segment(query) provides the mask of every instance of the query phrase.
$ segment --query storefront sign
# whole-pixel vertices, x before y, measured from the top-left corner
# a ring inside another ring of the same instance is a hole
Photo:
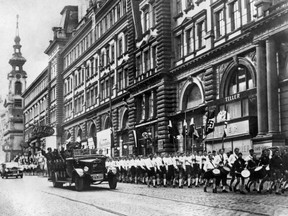
[[[52,136],[54,134],[55,130],[54,131],[53,127],[49,126],[45,126],[41,125],[42,126],[37,126],[33,128],[33,130],[31,134],[32,135],[30,139],[42,138],[45,137]]]
[[[232,136],[245,134],[249,134],[249,120],[245,120],[245,121],[230,123],[228,121],[226,133],[226,137]],[[219,126],[215,126],[214,130],[215,131],[207,135],[207,140],[212,139],[218,138],[222,138],[223,137],[224,129],[224,125],[217,125]]]
[[[272,147],[272,143],[265,143],[261,144],[256,144],[253,146],[254,152],[255,152],[257,156],[260,156],[262,152],[263,149],[266,149]]]
[[[225,101],[228,102],[235,100],[240,98],[240,94],[238,94],[240,93],[229,96],[225,97]]]
[[[88,145],[89,149],[94,149],[95,148],[94,141],[92,137],[90,137],[86,140],[88,141]]]
[[[103,152],[107,152],[108,149],[110,153],[111,145],[111,129],[105,129],[107,130],[103,130],[99,132],[97,132],[97,148],[100,152],[102,150]]]

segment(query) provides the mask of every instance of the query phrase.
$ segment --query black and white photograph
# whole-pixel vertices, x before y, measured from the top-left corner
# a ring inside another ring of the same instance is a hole
[[[288,0],[0,0],[0,216],[231,216],[288,216]]]

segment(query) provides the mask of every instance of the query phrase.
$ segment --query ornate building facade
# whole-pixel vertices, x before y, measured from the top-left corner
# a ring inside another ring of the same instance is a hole
[[[55,85],[55,99],[49,99],[50,124],[54,124],[58,138],[56,147],[76,141],[84,145],[109,149],[106,153],[116,156],[121,156],[130,154],[143,155],[158,152],[180,152],[200,150],[217,150],[223,147],[227,151],[238,147],[245,155],[252,146],[258,154],[264,147],[287,144],[288,131],[287,108],[287,28],[287,18],[288,6],[286,1],[266,0],[169,0],[122,0],[108,1],[90,1],[86,6],[86,13],[70,27],[71,35],[62,40],[56,36],[45,52],[50,56],[48,71],[50,77],[55,71],[55,78],[49,78],[48,97],[52,97],[52,93]],[[55,35],[63,31],[59,28],[54,28]]]

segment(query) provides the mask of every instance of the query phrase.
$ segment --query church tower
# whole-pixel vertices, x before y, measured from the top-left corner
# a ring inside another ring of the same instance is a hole
[[[23,134],[24,125],[23,116],[23,101],[22,94],[26,88],[26,83],[27,73],[23,70],[23,66],[27,60],[22,56],[21,50],[21,46],[20,41],[18,21],[19,16],[17,14],[16,31],[16,35],[14,39],[15,44],[13,46],[14,52],[11,59],[10,58],[9,63],[12,66],[12,70],[9,72],[7,77],[9,84],[8,94],[5,100],[4,105],[5,109],[6,109],[4,118],[5,118],[4,140],[3,149],[6,153],[6,161],[12,161],[17,154],[22,153],[22,147],[24,143]]]

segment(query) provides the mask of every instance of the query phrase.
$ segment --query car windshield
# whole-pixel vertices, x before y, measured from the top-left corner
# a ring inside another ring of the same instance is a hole
[[[14,162],[10,162],[12,163],[6,163],[6,168],[8,168],[19,167],[18,163]]]

